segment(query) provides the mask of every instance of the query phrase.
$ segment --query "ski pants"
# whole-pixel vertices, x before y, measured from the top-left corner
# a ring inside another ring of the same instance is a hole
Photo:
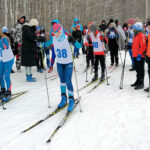
[[[72,79],[73,67],[73,63],[65,64],[61,64],[57,63],[57,69],[61,84],[60,86],[61,92],[62,93],[66,93],[66,85],[68,90],[68,95],[71,96],[73,96],[73,93],[74,89],[73,91]]]
[[[90,63],[91,60],[91,65],[94,65],[94,61],[93,48],[90,47],[86,49],[86,57],[87,69],[89,67]]]
[[[43,58],[44,54],[43,56],[43,50],[38,48],[36,56],[37,69],[44,69],[44,65],[43,62],[44,56]]]
[[[136,78],[137,76],[136,82],[137,80],[138,84],[144,84],[144,80],[145,70],[144,71],[145,59],[143,58],[142,57],[140,61],[138,61],[137,62],[136,57],[134,57],[134,61],[136,73],[137,73]]]
[[[79,56],[79,49],[75,47],[74,48],[74,58]]]
[[[105,56],[103,55],[95,55],[94,63],[94,67],[95,73],[98,73],[98,64],[100,61],[101,69],[101,73],[104,74],[105,72],[106,65],[105,64]]]
[[[11,71],[14,61],[14,59],[11,60],[7,62],[4,62],[0,61],[0,74],[1,88],[5,88],[7,91],[11,91],[11,84],[10,75]],[[6,88],[5,86],[6,84]]]
[[[118,48],[117,50],[115,49],[110,49],[111,61],[112,66],[114,64],[114,60],[117,65],[118,63],[118,58],[119,60],[118,55]]]

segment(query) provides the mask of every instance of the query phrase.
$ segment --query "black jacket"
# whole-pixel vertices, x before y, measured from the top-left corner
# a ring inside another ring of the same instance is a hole
[[[82,39],[82,32],[79,30],[74,31],[72,33],[72,37],[73,35],[74,39],[80,43],[81,43]]]
[[[24,27],[23,25],[22,32],[22,49],[21,60],[22,66],[36,66],[36,37],[37,39],[35,32],[35,30],[31,27],[29,25],[25,25]]]

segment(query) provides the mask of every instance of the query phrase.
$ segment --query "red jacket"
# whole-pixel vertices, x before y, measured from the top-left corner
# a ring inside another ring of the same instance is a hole
[[[146,49],[146,39],[145,35],[141,32],[139,33],[135,36],[134,36],[133,40],[132,51],[132,56],[134,57],[138,57],[136,56],[140,55],[144,58],[143,52],[144,53]]]

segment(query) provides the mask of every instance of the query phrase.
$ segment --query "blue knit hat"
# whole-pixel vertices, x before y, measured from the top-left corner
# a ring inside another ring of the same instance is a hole
[[[5,25],[2,29],[2,31],[3,33],[8,32],[8,29]]]
[[[144,30],[143,29],[143,25],[142,22],[137,22],[132,26],[135,30],[140,31]]]

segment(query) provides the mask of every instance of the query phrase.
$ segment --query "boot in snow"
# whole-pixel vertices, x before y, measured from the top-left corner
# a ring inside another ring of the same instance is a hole
[[[29,82],[36,82],[36,78],[32,78],[32,75],[26,75],[26,81]]]
[[[98,77],[98,73],[96,72],[92,80],[93,81],[97,80]]]
[[[5,88],[2,88],[0,94],[0,99],[1,99],[5,96],[6,90]]]
[[[74,100],[73,96],[69,96],[69,103],[67,111],[70,112],[74,109]]]
[[[66,93],[62,93],[61,96],[62,100],[61,98],[61,101],[58,106],[59,109],[63,107],[67,104],[67,98]]]
[[[3,102],[9,101],[11,98],[11,91],[6,91],[5,95],[2,99]]]

